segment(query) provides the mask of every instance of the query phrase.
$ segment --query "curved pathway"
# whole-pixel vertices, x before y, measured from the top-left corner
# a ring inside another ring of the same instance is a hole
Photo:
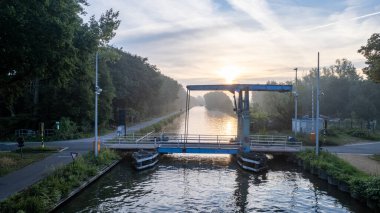
[[[19,170],[15,171],[0,178],[0,201],[15,193],[24,189],[35,183],[45,177],[56,168],[69,163],[72,161],[71,152],[76,152],[80,154],[83,154],[93,149],[93,145],[94,137],[88,138],[72,140],[49,142],[45,142],[45,146],[62,147],[66,147],[61,152],[50,155],[42,160],[29,165]],[[127,128],[127,133],[134,132],[159,122],[179,112],[175,112],[161,117],[155,118],[149,121],[139,123]],[[1,143],[0,151],[7,151],[17,149],[17,143],[13,142],[9,142],[7,143]],[[117,133],[115,131],[114,133],[108,134],[104,136],[100,136],[101,141],[115,137]],[[26,147],[33,146],[37,146],[41,145],[41,142],[25,142]]]

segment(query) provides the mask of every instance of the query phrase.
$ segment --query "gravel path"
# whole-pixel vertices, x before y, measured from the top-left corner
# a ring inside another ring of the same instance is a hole
[[[348,162],[355,167],[360,170],[369,174],[374,175],[380,175],[380,163],[376,161],[369,158],[370,155],[350,154],[338,154],[339,157]]]

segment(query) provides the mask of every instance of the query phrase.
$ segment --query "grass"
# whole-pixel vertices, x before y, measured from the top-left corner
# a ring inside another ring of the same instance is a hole
[[[380,154],[375,154],[371,156],[369,156],[369,158],[378,162],[380,162]]]
[[[0,177],[12,172],[20,169],[32,163],[40,160],[44,158],[57,151],[59,149],[57,148],[40,148],[42,147],[31,148],[27,147],[29,148],[23,148],[23,157],[21,158],[20,150],[16,150],[11,152],[1,152],[0,155]]]
[[[161,131],[164,127],[172,123],[174,119],[181,115],[181,113],[177,113],[177,114],[171,116],[167,118],[162,120],[159,122],[144,128],[138,131],[139,134],[144,134],[154,131],[152,132],[157,132]]]
[[[360,130],[350,129],[330,129],[329,128],[327,136],[321,135],[320,136],[319,141],[322,146],[337,146],[341,145],[350,144],[366,141],[380,141],[380,137],[377,133],[373,133],[369,134],[365,133]],[[305,143],[303,144],[307,146],[309,146],[307,145],[314,146],[315,145],[315,141],[311,141],[309,135],[310,134],[299,134],[297,138],[299,140]]]
[[[27,189],[12,196],[1,202],[0,203],[0,212],[48,212],[62,199],[67,197],[70,192],[81,185],[85,181],[94,176],[102,169],[116,160],[120,159],[120,157],[115,151],[104,149],[100,151],[98,158],[95,158],[93,153],[89,153],[85,155],[77,157],[72,163],[57,169],[50,175]]]
[[[44,138],[44,142],[54,141],[65,140],[71,140],[85,138],[89,138],[94,136],[94,133],[92,132],[78,132],[76,133],[64,136],[55,135],[51,136],[45,136]],[[26,142],[39,142],[41,141],[41,137],[39,136],[25,136],[24,138]],[[16,142],[17,136],[13,135],[1,139],[0,143],[3,142],[7,142],[12,141]],[[113,132],[115,130],[111,129],[102,129],[98,132],[100,136],[108,134]]]

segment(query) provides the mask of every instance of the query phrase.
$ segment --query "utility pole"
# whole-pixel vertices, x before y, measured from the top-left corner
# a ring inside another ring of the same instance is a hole
[[[96,52],[96,68],[95,85],[95,123],[94,127],[95,131],[95,135],[94,152],[96,158],[98,155],[98,96],[101,92],[103,90],[99,88],[98,83],[98,52]]]
[[[312,103],[311,102],[312,106],[312,113],[311,111],[312,115],[311,114],[312,122],[312,133],[315,133],[315,122],[314,111],[315,113],[314,108],[314,77],[312,77],[311,88],[312,92],[311,90],[312,95],[311,93],[312,97],[312,101],[311,99]]]
[[[294,134],[295,138],[297,136],[298,126],[297,113],[298,115],[297,109],[298,111],[298,98],[297,87],[298,81],[297,74],[298,68],[293,69],[296,71],[295,80],[295,89],[294,93],[295,99],[295,129]]]
[[[316,111],[316,138],[316,154],[318,157],[319,153],[319,115],[319,108],[320,90],[320,63],[319,65],[320,58],[319,51],[318,53],[318,59],[317,76],[317,90]]]

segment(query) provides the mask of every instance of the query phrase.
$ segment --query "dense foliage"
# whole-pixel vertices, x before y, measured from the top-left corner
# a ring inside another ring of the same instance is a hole
[[[227,113],[233,114],[233,104],[231,100],[225,93],[221,92],[209,92],[204,95],[205,107],[210,110],[215,110]]]
[[[367,44],[366,46],[362,46],[358,51],[360,53],[367,59],[366,63],[368,66],[363,69],[364,73],[367,74],[368,77],[375,82],[380,83],[380,34],[378,33],[374,33],[368,40]]]
[[[0,2],[0,33],[0,136],[13,134],[16,129],[30,129],[37,130],[40,122],[45,122],[45,129],[52,129],[56,121],[64,120],[72,126],[70,134],[77,132],[87,132],[91,130],[94,116],[94,100],[95,54],[99,51],[99,86],[103,90],[99,97],[99,123],[102,128],[119,123],[121,118],[134,121],[148,117],[180,109],[177,97],[185,94],[181,86],[174,80],[161,74],[157,67],[148,63],[148,59],[132,55],[120,49],[108,46],[108,42],[115,36],[115,30],[119,27],[118,13],[111,9],[106,11],[97,21],[93,15],[86,24],[82,19],[85,14],[84,7],[88,3],[84,0],[50,1],[16,1],[6,0]]]
[[[328,67],[323,67],[320,72],[321,76],[320,81],[321,96],[320,97],[320,114],[332,118],[358,120],[363,120],[365,124],[370,120],[380,120],[380,89],[380,85],[364,79],[358,74],[356,69],[351,62],[346,59],[337,59],[335,65]],[[252,116],[255,122],[260,124],[264,123],[267,128],[280,129],[291,129],[291,120],[294,116],[294,97],[292,93],[257,92],[253,94],[254,107]],[[314,98],[316,98],[316,69],[312,69],[309,73],[298,80],[297,93],[298,91],[298,113],[299,117],[311,117],[312,113],[312,87],[314,90]],[[287,82],[284,84],[292,84],[292,82]],[[277,82],[267,82],[273,84]]]

